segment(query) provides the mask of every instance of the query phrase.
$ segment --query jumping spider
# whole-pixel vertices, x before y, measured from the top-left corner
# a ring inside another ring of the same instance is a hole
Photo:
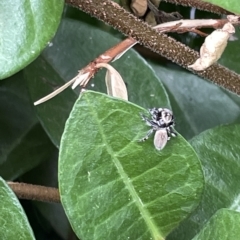
[[[149,119],[145,116],[141,114],[141,118],[145,121],[148,126],[152,127],[147,133],[147,135],[139,141],[146,141],[151,134],[155,131],[156,131],[154,138],[154,145],[157,150],[162,150],[165,146],[168,140],[170,140],[171,136],[176,137],[177,133],[173,130],[174,123],[175,124],[173,115],[172,111],[166,108],[153,108],[148,110],[151,115],[152,119]]]

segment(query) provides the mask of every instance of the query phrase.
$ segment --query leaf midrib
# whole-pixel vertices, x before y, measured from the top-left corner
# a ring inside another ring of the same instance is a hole
[[[135,202],[140,212],[140,217],[141,215],[147,225],[154,239],[160,240],[164,240],[161,233],[157,227],[155,222],[151,219],[150,214],[143,206],[143,204],[134,187],[130,181],[127,180],[130,179],[125,172],[120,162],[116,156],[115,157],[114,152],[108,143],[102,127],[98,119],[97,115],[97,111],[94,110],[90,101],[86,97],[89,107],[92,111],[91,112],[93,116],[93,119],[96,119],[96,121],[98,128],[106,147],[106,149],[109,154],[112,158],[115,166],[116,167],[119,174],[130,194],[132,198]]]

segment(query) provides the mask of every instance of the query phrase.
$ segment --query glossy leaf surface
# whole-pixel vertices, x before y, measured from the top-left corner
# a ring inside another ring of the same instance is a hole
[[[104,94],[88,91],[83,93],[74,106],[64,132],[61,143],[59,166],[59,184],[62,203],[67,215],[76,234],[82,239],[162,239],[184,219],[197,205],[201,196],[203,184],[203,177],[200,164],[193,150],[185,140],[180,136],[171,140],[162,151],[158,151],[154,148],[152,136],[147,142],[138,142],[146,133],[149,128],[142,121],[139,115],[144,109],[125,101],[109,97]]]
[[[240,165],[240,147],[239,143],[240,139],[240,124],[235,125],[221,126],[204,132],[192,139],[191,143],[201,161],[203,167],[205,178],[205,188],[202,200],[198,208],[192,213],[190,218],[182,223],[176,230],[169,239],[176,239],[176,235],[179,240],[189,240],[199,232],[203,226],[203,225],[219,208],[228,208],[234,210],[239,211],[239,205],[240,187],[238,183],[239,179]]]
[[[1,239],[5,240],[14,239],[18,239],[31,240],[35,239],[33,233],[23,209],[17,198],[10,188],[8,186],[4,180],[0,177],[0,196],[1,208],[0,215],[1,213],[0,222],[0,233]]]
[[[19,1],[15,1],[1,0],[0,3],[1,28],[0,43],[0,79],[2,79],[10,76],[22,69],[35,59],[45,47],[54,35],[60,22],[64,1],[60,0],[46,1],[37,0]]]
[[[65,91],[54,98],[45,103],[35,106],[35,110],[43,127],[50,138],[55,145],[59,148],[60,141],[66,120],[68,117],[77,96],[71,89],[66,89]],[[49,63],[41,56],[36,60],[24,70],[25,76],[28,86],[31,97],[33,102],[53,91],[65,83],[62,78],[58,75]]]

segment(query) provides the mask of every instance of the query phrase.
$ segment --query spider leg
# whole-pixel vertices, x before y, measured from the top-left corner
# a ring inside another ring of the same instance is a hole
[[[158,108],[149,108],[148,111],[151,115],[155,114],[155,113],[157,109]]]
[[[170,140],[171,136],[170,129],[169,127],[166,128],[167,134],[167,140]]]
[[[151,129],[147,132],[146,136],[139,140],[141,142],[146,141],[153,132],[155,130],[153,128]]]
[[[140,114],[141,117],[143,121],[145,121],[148,126],[154,127],[158,127],[158,126],[154,121],[150,120],[145,116],[142,114]]]
[[[177,133],[173,130],[172,126],[169,127],[170,129],[171,136],[176,137],[177,135]]]
[[[168,141],[172,135],[173,138],[174,137],[178,136],[177,135],[177,133],[173,130],[172,126],[169,126],[167,129],[167,133],[169,138]]]

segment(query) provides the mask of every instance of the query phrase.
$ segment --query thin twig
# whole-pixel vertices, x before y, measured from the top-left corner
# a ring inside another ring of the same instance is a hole
[[[213,29],[221,28],[227,23],[229,22],[234,25],[240,25],[240,21],[238,16],[230,15],[225,19],[188,19],[173,21],[160,24],[154,27],[154,29],[156,29],[160,32],[170,32],[177,31],[182,32],[182,31],[186,32],[190,29],[210,28],[215,28]],[[175,29],[173,29],[174,26],[179,26]]]
[[[11,188],[18,198],[23,199],[33,200],[47,202],[51,202],[60,203],[60,197],[59,192],[57,188],[41,186],[39,185],[35,185],[23,183],[13,182],[8,182],[9,187]]]

